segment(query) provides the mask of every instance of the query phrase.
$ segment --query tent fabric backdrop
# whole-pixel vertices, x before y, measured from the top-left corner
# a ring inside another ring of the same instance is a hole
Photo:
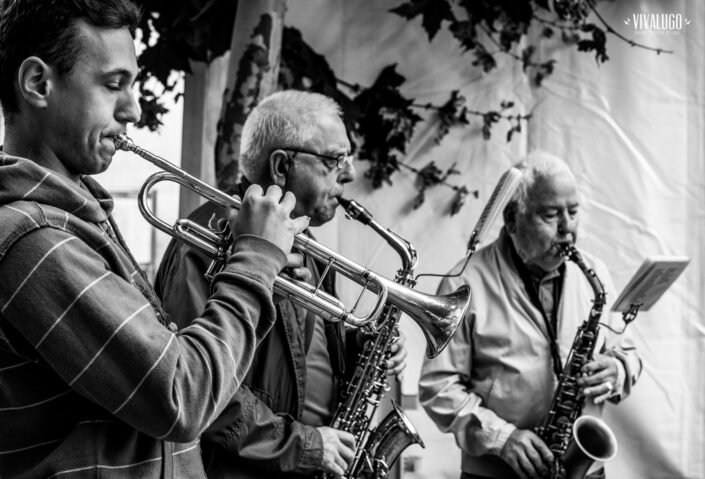
[[[565,159],[576,175],[582,196],[579,245],[607,262],[619,291],[648,255],[686,255],[693,259],[683,275],[649,312],[642,312],[631,326],[645,366],[634,394],[618,406],[607,406],[605,418],[618,435],[619,455],[606,465],[609,478],[669,479],[705,477],[705,379],[701,367],[705,358],[705,335],[703,270],[705,183],[705,3],[694,1],[630,0],[598,3],[598,9],[615,29],[638,42],[674,51],[666,55],[632,47],[609,34],[608,43],[609,61],[598,66],[592,54],[581,53],[555,40],[540,40],[540,59],[556,58],[556,71],[538,88],[530,84],[517,62],[501,57],[498,69],[486,74],[471,66],[472,56],[464,53],[444,30],[430,43],[418,20],[410,22],[387,12],[402,0],[290,0],[286,23],[301,29],[308,42],[328,59],[339,78],[369,86],[383,66],[396,62],[398,72],[408,78],[402,90],[420,103],[443,103],[451,90],[460,90],[470,108],[481,111],[496,108],[503,99],[515,102],[514,113],[532,113],[531,121],[507,144],[505,124],[493,127],[491,141],[482,140],[479,119],[471,118],[474,127],[453,129],[440,145],[434,144],[434,119],[419,125],[404,161],[420,169],[433,159],[443,171],[456,161],[461,174],[450,177],[451,182],[479,192],[479,199],[469,198],[458,215],[448,216],[454,193],[441,185],[427,191],[425,204],[413,211],[416,178],[404,169],[393,176],[394,187],[372,190],[364,176],[365,161],[357,162],[358,178],[345,192],[373,212],[377,220],[413,243],[421,258],[416,272],[444,273],[464,255],[466,242],[483,206],[501,173],[530,150],[544,149]],[[374,232],[339,216],[318,235],[323,243],[387,276],[392,277],[400,262],[395,254]],[[459,477],[459,454],[451,437],[434,431],[422,410],[408,412],[420,428],[428,449],[410,448],[406,454],[421,457],[419,469],[403,477]],[[678,32],[637,31],[623,20],[640,13],[673,13],[692,20]],[[404,394],[415,394],[424,342],[417,326],[406,317],[401,322],[409,343],[409,365],[402,385]],[[416,290],[435,292],[438,278],[421,278]],[[486,241],[492,241],[501,225],[495,224]]]

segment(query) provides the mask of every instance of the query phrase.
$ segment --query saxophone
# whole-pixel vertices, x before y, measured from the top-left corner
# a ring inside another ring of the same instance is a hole
[[[551,479],[582,479],[594,461],[605,461],[612,458],[616,453],[617,445],[615,437],[611,430],[602,420],[592,416],[581,416],[586,400],[584,396],[579,396],[579,388],[577,382],[583,366],[592,359],[599,332],[599,322],[605,302],[605,294],[604,287],[594,271],[586,265],[577,249],[571,244],[559,244],[562,255],[576,264],[587,279],[594,293],[593,305],[587,318],[579,328],[559,379],[559,384],[554,394],[550,408],[541,425],[536,431],[538,436],[545,442],[554,455],[554,461],[550,475]]]
[[[392,411],[372,430],[370,424],[384,395],[389,389],[386,364],[391,354],[390,348],[398,337],[398,323],[402,312],[395,306],[387,302],[377,322],[375,336],[366,342],[351,379],[344,388],[341,400],[332,419],[331,427],[351,433],[355,437],[356,453],[343,478],[385,479],[400,454],[411,444],[425,445],[414,427],[396,403],[392,402]],[[452,301],[447,304],[438,303],[432,308],[425,308],[425,319],[421,322],[415,318],[427,339],[427,354],[432,357],[440,353],[452,336],[464,314],[467,304],[460,301]],[[367,210],[354,201],[339,198],[347,216],[373,228],[400,256],[402,265],[395,277],[395,282],[408,287],[414,287],[413,271],[417,262],[416,252],[411,244],[388,229],[381,227]],[[325,473],[324,477],[333,477]]]

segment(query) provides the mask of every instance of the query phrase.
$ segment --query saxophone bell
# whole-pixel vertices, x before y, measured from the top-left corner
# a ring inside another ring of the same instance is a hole
[[[615,435],[606,423],[597,417],[584,415],[576,419],[573,425],[573,439],[561,458],[561,462],[565,472],[561,477],[565,479],[582,479],[587,473],[592,464],[596,461],[603,462],[611,459],[617,454],[617,441]]]

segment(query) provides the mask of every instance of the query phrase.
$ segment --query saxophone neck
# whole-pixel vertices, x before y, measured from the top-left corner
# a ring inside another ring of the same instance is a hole
[[[588,281],[595,295],[595,304],[601,307],[605,302],[605,291],[602,283],[594,270],[586,265],[580,253],[574,245],[570,243],[561,243],[556,246],[564,257],[577,265]]]
[[[354,200],[345,199],[341,197],[339,200],[340,205],[343,206],[346,216],[351,219],[356,220],[370,227],[386,241],[398,254],[402,262],[402,266],[397,275],[398,281],[407,284],[413,281],[413,272],[418,260],[417,252],[412,244],[389,229],[384,227],[374,220],[372,214],[365,208]]]

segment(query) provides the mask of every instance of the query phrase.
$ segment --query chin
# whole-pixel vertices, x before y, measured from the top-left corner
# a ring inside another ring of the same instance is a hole
[[[92,175],[99,174],[104,172],[108,169],[112,162],[112,158],[107,159],[101,158],[100,162],[95,162],[92,166],[91,171],[85,174]]]
[[[321,226],[327,223],[333,219],[335,215],[335,209],[330,209],[332,210],[320,211],[316,212],[315,214],[311,216],[310,221],[310,226]]]
[[[558,258],[549,260],[551,261],[546,261],[543,266],[540,267],[546,271],[552,271],[556,269],[562,265],[565,261],[566,260],[562,257]]]

